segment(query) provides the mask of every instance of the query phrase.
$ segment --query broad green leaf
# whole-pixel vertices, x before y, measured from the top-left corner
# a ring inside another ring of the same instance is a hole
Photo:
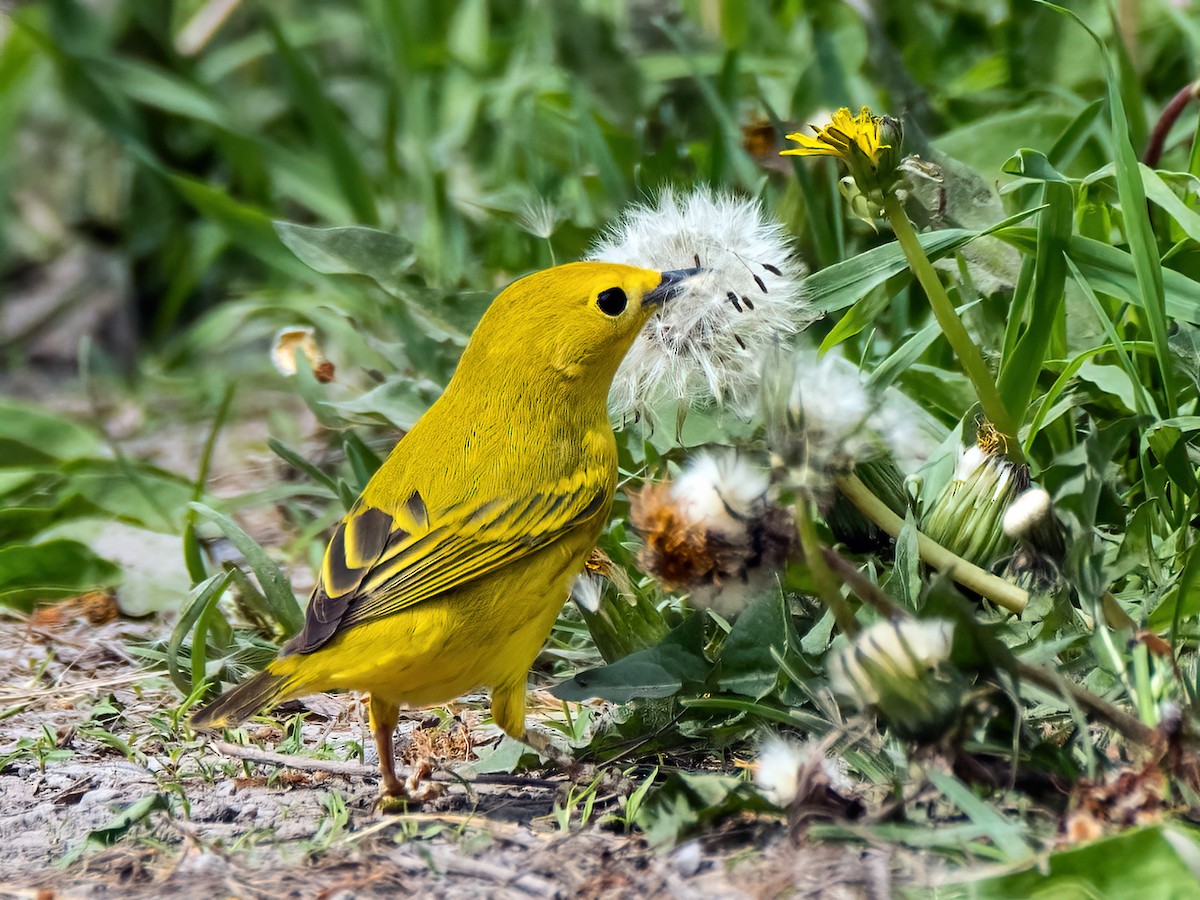
[[[697,612],[671,631],[660,645],[624,657],[609,665],[581,672],[552,689],[551,693],[563,700],[582,700],[596,697],[620,704],[636,698],[673,697],[684,685],[702,683],[708,676],[710,668],[702,652],[705,613]]]
[[[280,239],[305,265],[322,274],[363,276],[372,280],[389,293],[398,296],[405,293],[415,258],[412,244],[388,232],[364,226],[318,228],[277,220],[272,224]]]
[[[0,420],[3,424],[0,434],[0,468],[38,466],[51,461],[62,461],[108,455],[102,440],[93,430],[66,418],[14,400],[0,398]]]
[[[764,697],[779,685],[780,665],[775,661],[773,651],[784,657],[797,649],[799,642],[783,594],[779,591],[773,591],[754,599],[737,618],[720,652],[718,686],[724,690],[758,699]]]
[[[0,602],[27,611],[31,609],[35,601],[58,599],[112,586],[121,580],[120,568],[101,558],[85,545],[76,541],[63,539],[31,544],[18,544],[0,548]]]
[[[381,419],[402,431],[409,431],[441,393],[441,387],[429,380],[416,380],[402,377],[392,379],[351,400],[325,404],[341,413],[367,421]]]
[[[1004,900],[1015,897],[1060,898],[1142,897],[1151,894],[1157,897],[1188,898],[1199,896],[1200,868],[1196,865],[1200,850],[1195,829],[1173,825],[1161,825],[1132,830],[1055,853],[1022,871],[940,888],[939,897],[979,900]]]

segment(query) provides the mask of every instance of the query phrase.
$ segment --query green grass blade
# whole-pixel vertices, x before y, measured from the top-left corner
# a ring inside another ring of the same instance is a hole
[[[1064,250],[1071,235],[1074,199],[1071,187],[1063,182],[1046,181],[1043,197],[1045,205],[1038,219],[1035,272],[1029,305],[1027,326],[1010,355],[1003,358],[997,385],[1004,403],[1018,424],[1023,421],[1043,366],[1057,320],[1061,315],[1066,271]]]
[[[362,224],[378,225],[379,219],[372,185],[360,161],[360,155],[355,152],[346,137],[347,125],[330,102],[319,80],[306,61],[291,44],[274,18],[267,17],[267,26],[287,76],[295,108],[306,117],[310,130],[323,149],[330,167],[347,200]]]
[[[185,696],[190,694],[196,686],[194,668],[189,661],[190,675],[186,674],[180,659],[183,642],[191,632],[196,623],[206,611],[213,607],[226,590],[231,580],[231,573],[227,571],[213,576],[195,586],[172,631],[166,650],[166,662],[169,676],[174,684]]]
[[[1156,350],[1156,357],[1163,387],[1163,397],[1167,414],[1174,415],[1176,410],[1176,395],[1173,385],[1172,357],[1168,344],[1168,327],[1162,270],[1138,162],[1131,139],[1129,123],[1121,93],[1121,82],[1112,58],[1100,37],[1073,11],[1042,0],[1038,2],[1071,17],[1088,33],[1103,54],[1115,154],[1117,188],[1126,232],[1142,302],[1141,306]]]
[[[263,548],[229,517],[201,503],[191,503],[190,507],[202,517],[216,524],[243,556],[259,582],[274,618],[286,636],[291,636],[303,628],[304,614],[294,595],[290,584],[281,569],[267,554]]]

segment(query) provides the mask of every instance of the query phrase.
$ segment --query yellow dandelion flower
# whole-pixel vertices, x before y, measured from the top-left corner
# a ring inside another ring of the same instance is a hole
[[[798,133],[787,134],[787,139],[799,143],[801,147],[782,150],[780,155],[815,156],[823,155],[839,157],[849,162],[851,147],[855,147],[873,163],[877,162],[880,149],[890,149],[890,144],[882,143],[880,126],[883,118],[873,116],[869,108],[863,107],[857,116],[852,116],[848,108],[843,107],[833,114],[831,121],[824,126],[812,126],[817,132],[816,137]]]
[[[902,134],[900,121],[891,117],[875,116],[869,108],[864,106],[856,116],[844,107],[836,111],[825,126],[812,126],[816,132],[815,136],[798,133],[787,134],[787,139],[796,142],[800,146],[781,151],[781,155],[812,156],[832,156],[845,163],[860,191],[872,195],[889,187],[891,175],[899,160],[898,152]]]

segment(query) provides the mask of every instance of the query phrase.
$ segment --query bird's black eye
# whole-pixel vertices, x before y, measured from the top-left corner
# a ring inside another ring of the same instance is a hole
[[[598,295],[597,306],[601,311],[610,316],[618,316],[624,311],[627,305],[627,298],[625,293],[621,288],[615,287],[603,291]]]

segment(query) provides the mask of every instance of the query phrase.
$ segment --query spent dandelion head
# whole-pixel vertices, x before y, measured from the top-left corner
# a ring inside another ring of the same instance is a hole
[[[830,686],[834,693],[861,709],[873,708],[902,738],[920,740],[936,738],[959,718],[965,683],[950,661],[955,626],[948,619],[922,619],[881,620],[863,631],[844,647],[831,651],[826,662]]]
[[[790,486],[804,488],[819,496],[829,488],[833,476],[851,471],[861,463],[890,456],[909,470],[926,455],[930,438],[922,431],[920,411],[904,396],[894,391],[878,392],[869,390],[859,369],[834,350],[820,356],[814,350],[803,348],[791,351],[775,349],[764,357],[760,414],[766,426],[766,438],[769,449],[787,469]]]
[[[631,498],[631,519],[645,542],[638,558],[640,566],[669,589],[687,591],[695,605],[712,609],[724,617],[735,617],[751,599],[772,587],[778,570],[786,563],[794,537],[794,526],[789,512],[768,500],[769,474],[743,457],[702,452],[693,456],[678,479],[648,485]]]
[[[657,400],[672,399],[687,405],[719,404],[741,413],[749,413],[756,390],[762,353],[780,338],[796,333],[816,318],[801,288],[803,269],[781,225],[767,217],[760,202],[700,188],[684,195],[666,189],[653,204],[633,205],[590,251],[590,258],[661,270],[702,267],[704,271],[688,281],[688,287],[648,323],[620,366],[609,399],[611,412],[618,417],[634,412],[647,412]]]

